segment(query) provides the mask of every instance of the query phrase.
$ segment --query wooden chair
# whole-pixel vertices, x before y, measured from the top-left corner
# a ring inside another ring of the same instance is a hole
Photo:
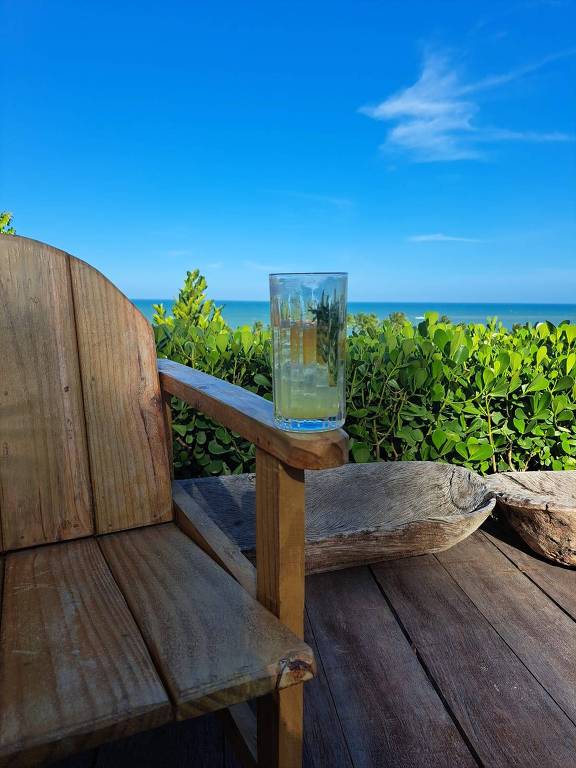
[[[301,763],[302,683],[314,674],[313,653],[303,641],[304,575],[304,469],[338,466],[346,460],[346,436],[340,431],[308,438],[276,430],[268,402],[233,385],[169,361],[156,361],[152,330],[143,315],[99,272],[64,252],[32,240],[4,235],[0,237],[0,504],[3,589],[0,630],[0,767],[41,765],[110,740],[215,710],[223,710],[247,765],[296,767]],[[183,491],[172,492],[169,401],[174,394],[257,445],[257,571],[206,515],[190,507]],[[241,703],[258,696],[256,747],[252,709]]]

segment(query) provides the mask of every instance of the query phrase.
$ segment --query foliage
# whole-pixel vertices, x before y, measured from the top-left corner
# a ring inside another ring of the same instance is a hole
[[[222,318],[221,309],[205,296],[206,282],[197,270],[188,274],[169,317],[162,305],[155,305],[153,321],[158,356],[174,360],[226,380],[271,399],[270,333],[260,327],[244,327],[232,331]],[[179,475],[213,475],[249,471],[253,468],[255,451],[252,445],[191,408],[186,404],[174,398],[172,404],[175,467]]]
[[[416,328],[398,314],[382,322],[370,314],[349,318],[347,415],[346,428],[351,437],[351,460],[358,462],[378,460],[436,460],[460,464],[484,473],[514,469],[576,469],[576,325],[541,323],[536,326],[525,325],[509,331],[494,319],[487,324],[456,325],[430,311]],[[270,336],[262,327],[231,329],[225,324],[219,308],[205,298],[206,283],[196,272],[189,275],[170,318],[157,306],[154,324],[159,355],[190,365],[245,387],[271,399]],[[214,474],[249,471],[253,468],[254,447],[175,400],[174,409],[175,456],[179,474]]]
[[[13,214],[7,211],[0,211],[0,234],[14,235],[16,232],[15,228],[12,225],[13,218]]]
[[[527,325],[510,332],[494,319],[485,326],[481,324],[459,325],[439,321],[437,313],[430,312],[416,328],[405,322],[400,331],[390,321],[364,326],[361,334],[354,330],[349,340],[349,380],[347,428],[353,440],[351,450],[355,461],[381,459],[438,460],[461,464],[481,472],[546,468],[555,469],[576,469],[576,431],[573,423],[576,406],[576,326],[564,323],[557,328],[550,323]]]

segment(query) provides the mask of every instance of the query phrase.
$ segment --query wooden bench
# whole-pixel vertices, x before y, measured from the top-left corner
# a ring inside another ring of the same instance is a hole
[[[30,239],[1,235],[0,244],[0,578],[3,582],[0,630],[0,766],[39,766],[109,740],[215,710],[222,710],[241,757],[250,765],[295,767],[301,764],[302,682],[314,675],[313,653],[303,641],[304,573],[304,470],[337,466],[346,461],[346,435],[340,431],[314,437],[291,435],[275,429],[269,402],[240,388],[171,362],[157,361],[151,327],[134,306],[96,270],[68,254]],[[174,394],[254,442],[257,450],[257,571],[209,517],[190,519],[173,499],[171,470],[170,399]],[[257,734],[250,709],[240,703],[258,696]]]

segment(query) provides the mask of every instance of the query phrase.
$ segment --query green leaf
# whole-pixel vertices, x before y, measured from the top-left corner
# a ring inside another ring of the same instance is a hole
[[[444,329],[439,328],[435,332],[433,338],[434,342],[439,349],[443,350],[445,346],[449,340],[449,336]]]
[[[538,335],[541,339],[547,338],[550,332],[548,325],[544,322],[537,324],[536,328]]]
[[[498,373],[503,374],[507,370],[510,365],[510,356],[506,351],[502,351],[497,355]]]
[[[220,444],[214,439],[209,442],[208,447],[209,452],[214,455],[217,455],[225,453],[229,450]]]
[[[228,431],[222,427],[218,427],[216,430],[216,436],[220,443],[227,446],[231,443],[232,439]]]
[[[370,446],[364,443],[355,442],[351,447],[352,455],[356,463],[366,463],[370,461],[371,455]]]
[[[469,357],[469,351],[467,345],[461,345],[457,347],[453,357],[454,362],[459,365],[465,362]]]
[[[475,461],[479,461],[490,458],[493,454],[493,450],[491,445],[487,444],[479,444],[481,445],[469,446],[470,458]]]
[[[442,430],[436,429],[432,434],[432,441],[437,450],[440,450],[442,446],[443,446],[447,439],[446,433]]]
[[[227,349],[229,342],[229,333],[221,333],[216,336],[216,344],[219,350],[223,352]]]
[[[536,357],[536,365],[540,365],[543,360],[547,357],[547,352],[546,347],[541,347],[537,350]]]
[[[526,424],[524,420],[518,418],[514,418],[513,423],[517,430],[520,434],[524,434],[524,433],[526,429]]]
[[[413,385],[415,388],[419,388],[427,381],[428,375],[426,369],[422,368],[417,368],[413,373]]]
[[[253,341],[253,337],[251,331],[241,331],[241,341],[243,350],[246,355],[252,348]]]
[[[525,390],[527,393],[540,391],[548,388],[549,384],[548,379],[541,374],[539,374],[533,378],[529,385],[527,386]]]
[[[269,379],[265,376],[259,373],[258,373],[254,375],[253,380],[255,384],[269,388],[271,387],[271,383]]]
[[[556,391],[561,391],[571,389],[574,385],[575,381],[572,377],[568,376],[562,376],[556,383],[554,389]]]
[[[483,378],[484,385],[487,386],[493,381],[495,376],[494,372],[491,368],[487,367],[483,370],[482,378]]]
[[[469,453],[468,454],[468,449],[465,443],[461,442],[460,442],[455,445],[455,449],[458,454],[464,459],[468,459]]]
[[[431,400],[434,402],[439,402],[443,400],[445,396],[445,389],[441,384],[437,383],[432,386],[431,391]]]

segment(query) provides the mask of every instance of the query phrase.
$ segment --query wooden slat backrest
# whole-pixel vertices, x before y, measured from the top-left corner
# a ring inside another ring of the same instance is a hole
[[[152,330],[140,312],[96,270],[61,251],[25,238],[0,235],[0,511],[3,551],[138,526],[171,519],[172,512],[167,444]]]
[[[95,507],[96,533],[105,533],[172,519],[171,481],[164,416],[164,406],[160,388],[153,331],[146,319],[118,289],[97,271],[85,263],[71,257],[71,272],[76,314],[77,332]]]
[[[87,448],[68,256],[62,252],[36,242],[20,238],[0,235],[0,508],[3,549],[7,550],[87,535],[93,531]]]

